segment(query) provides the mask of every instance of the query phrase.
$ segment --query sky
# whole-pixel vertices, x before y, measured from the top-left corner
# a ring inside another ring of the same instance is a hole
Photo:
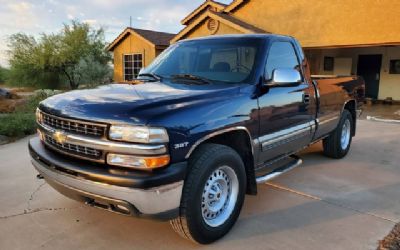
[[[101,27],[105,28],[106,41],[110,42],[120,34],[129,24],[130,15],[132,18],[132,26],[136,28],[150,29],[160,31],[176,33],[180,31],[183,27],[180,23],[182,19],[201,4],[205,0],[69,0],[32,0],[20,1],[0,0],[0,65],[4,66],[8,66],[7,59],[7,41],[9,36],[15,33],[22,32],[30,35],[37,36],[41,33],[57,33],[62,27],[63,23],[68,23],[72,20],[77,20],[88,23],[97,28]],[[229,0],[221,0],[220,2],[227,3],[232,2]]]

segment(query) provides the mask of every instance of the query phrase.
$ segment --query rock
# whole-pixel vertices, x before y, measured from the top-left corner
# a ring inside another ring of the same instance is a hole
[[[12,93],[8,90],[4,88],[0,88],[0,96],[7,99],[11,99],[12,97]]]
[[[26,103],[27,100],[25,99],[5,99],[1,100],[0,98],[0,113],[10,113],[15,111],[16,107],[22,106],[22,105]]]

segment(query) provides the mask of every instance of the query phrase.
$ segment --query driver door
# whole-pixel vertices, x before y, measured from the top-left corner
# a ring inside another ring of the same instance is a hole
[[[266,90],[266,93],[259,97],[260,140],[261,149],[259,161],[261,165],[271,160],[286,156],[301,149],[311,141],[311,130],[314,118],[314,111],[310,107],[311,96],[314,92],[311,85],[304,81],[304,76],[300,84],[287,87],[272,87]],[[301,69],[300,62],[293,44],[289,41],[274,41],[271,45],[267,59],[265,70],[265,78],[270,79],[275,69]]]

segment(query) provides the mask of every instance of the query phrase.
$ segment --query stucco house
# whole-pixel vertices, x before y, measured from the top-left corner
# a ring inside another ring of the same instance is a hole
[[[107,49],[113,53],[114,61],[114,81],[119,82],[129,81],[135,78],[141,69],[146,66],[159,54],[166,48],[169,46],[171,40],[175,34],[148,30],[139,29],[128,27],[111,43],[109,45]]]
[[[400,1],[386,0],[339,0],[331,1],[309,0],[284,1],[268,0],[235,0],[227,5],[210,0],[207,0],[182,20],[182,24],[186,26],[170,41],[173,43],[182,39],[219,34],[274,33],[294,36],[300,41],[310,62],[312,74],[327,74],[342,75],[355,74],[362,75],[366,82],[366,95],[373,99],[381,99],[392,98],[400,101],[400,17]]]

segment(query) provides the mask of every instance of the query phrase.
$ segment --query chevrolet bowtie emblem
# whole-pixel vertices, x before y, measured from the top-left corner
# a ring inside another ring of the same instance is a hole
[[[61,131],[56,131],[53,135],[53,139],[57,142],[61,144],[64,144],[67,138],[67,135],[65,134]]]

